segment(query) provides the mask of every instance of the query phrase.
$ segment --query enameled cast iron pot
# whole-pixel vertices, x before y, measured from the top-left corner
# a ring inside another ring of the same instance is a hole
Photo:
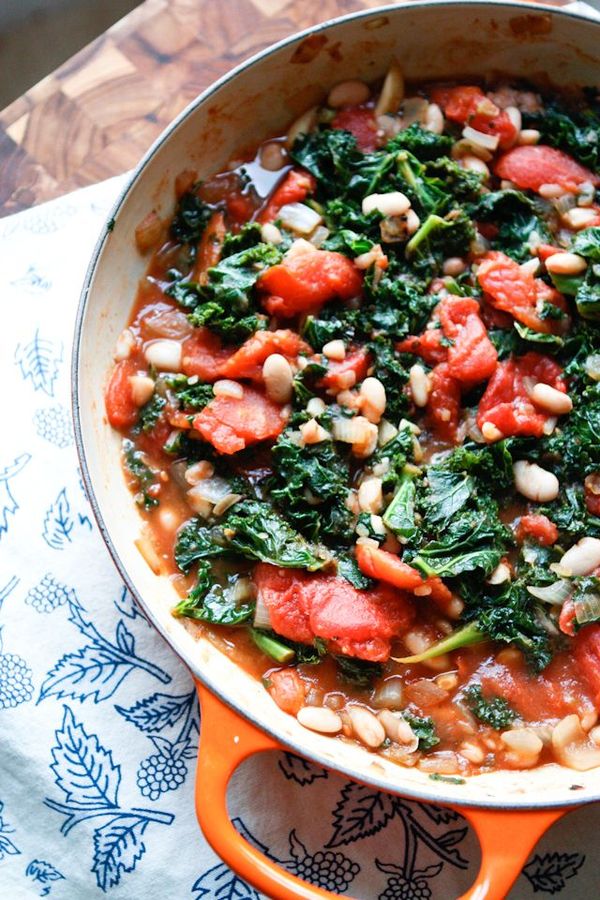
[[[104,415],[103,390],[117,336],[126,325],[137,286],[148,262],[136,252],[133,230],[153,206],[164,219],[174,212],[173,178],[184,168],[195,168],[203,178],[219,171],[239,149],[285,131],[293,117],[325,98],[331,85],[350,77],[372,81],[384,75],[393,56],[399,60],[408,79],[469,78],[500,74],[552,81],[557,87],[599,85],[600,25],[573,13],[519,3],[417,2],[359,13],[331,21],[277,44],[225,76],[190,105],[161,136],[141,162],[112,213],[114,228],[103,231],[86,276],[77,321],[73,361],[74,403],[77,443],[86,485],[101,531],[118,569],[148,617],[190,669],[196,681],[202,707],[202,728],[197,775],[197,814],[203,832],[217,853],[236,871],[269,897],[291,900],[333,896],[283,871],[238,835],[227,815],[226,788],[231,775],[243,759],[258,751],[284,747],[354,779],[403,796],[457,807],[474,826],[482,847],[482,865],[475,885],[465,897],[504,898],[537,840],[555,820],[575,806],[600,799],[600,769],[579,773],[553,764],[532,771],[500,772],[476,776],[459,786],[434,782],[417,769],[404,769],[359,747],[309,732],[275,705],[260,683],[245,673],[206,639],[196,641],[169,612],[178,599],[168,579],[153,573],[134,545],[142,524],[123,477],[119,456],[120,438],[109,428]]]

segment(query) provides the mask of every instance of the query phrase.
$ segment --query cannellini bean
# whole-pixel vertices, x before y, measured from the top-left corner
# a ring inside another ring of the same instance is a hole
[[[538,143],[541,137],[541,133],[536,129],[522,129],[517,138],[517,144],[522,145],[533,145]]]
[[[302,439],[305,444],[314,444],[319,443],[330,438],[329,432],[325,429],[313,418],[299,426]]]
[[[408,235],[414,234],[419,228],[421,223],[418,215],[413,209],[409,209],[406,215],[406,230]]]
[[[484,439],[488,442],[495,442],[503,439],[504,435],[492,422],[484,422],[481,427],[481,432]]]
[[[354,258],[354,263],[357,268],[365,270],[375,263],[380,262],[387,261],[387,257],[384,253],[380,244],[374,244],[370,250]]]
[[[414,364],[409,371],[409,385],[415,406],[422,408],[427,405],[431,387],[429,379],[425,371],[422,366],[418,364]]]
[[[569,228],[576,231],[584,229],[590,226],[599,219],[597,211],[583,207],[574,207],[566,212],[561,216],[562,222]]]
[[[410,752],[414,752],[418,746],[418,739],[411,727],[405,719],[398,715],[396,715],[388,709],[383,709],[377,714],[377,718],[383,727],[388,738],[392,741],[404,747]]]
[[[501,584],[511,579],[511,571],[507,563],[501,562],[486,579],[486,583],[493,585]]]
[[[410,200],[406,195],[399,191],[394,191],[384,194],[372,194],[365,197],[362,202],[362,211],[365,215],[375,210],[386,216],[401,216],[408,212],[410,205]]]
[[[136,343],[135,337],[129,328],[127,328],[122,331],[117,340],[113,357],[116,361],[120,361],[129,357]]]
[[[565,189],[560,185],[556,183],[544,183],[538,188],[538,192],[541,197],[548,200],[561,198],[565,193]]]
[[[335,85],[331,90],[327,99],[327,105],[331,108],[335,109],[347,106],[361,105],[367,101],[370,95],[369,87],[363,82],[359,80],[348,80]]]
[[[261,238],[264,242],[276,245],[283,241],[283,235],[278,227],[271,223],[265,223],[261,228]]]
[[[153,341],[145,346],[144,355],[147,362],[155,368],[161,371],[179,372],[181,368],[182,358],[182,347],[179,342],[172,340],[165,339]]]
[[[560,763],[578,771],[585,771],[600,765],[600,748],[585,732],[577,715],[571,714],[562,719],[555,727],[552,733],[552,745],[555,755]]]
[[[339,339],[335,339],[326,343],[322,349],[323,354],[329,359],[339,361],[345,359],[346,353],[346,349],[343,340]]]
[[[521,111],[515,106],[507,106],[505,111],[516,130],[515,143],[518,139],[518,136],[521,131],[522,123],[522,118]]]
[[[313,731],[325,734],[338,734],[342,729],[342,720],[338,714],[333,710],[327,707],[311,706],[305,706],[300,709],[297,714],[297,719],[300,724]]]
[[[242,385],[235,381],[230,379],[220,379],[214,383],[213,388],[214,395],[239,399],[243,399],[243,389]]]
[[[287,160],[287,154],[285,148],[281,142],[271,141],[262,145],[260,149],[259,156],[260,165],[265,169],[269,171],[277,171],[283,167]]]
[[[481,764],[485,757],[485,753],[479,745],[473,742],[466,741],[461,744],[459,753],[469,761],[476,765]]]
[[[535,383],[529,395],[536,405],[556,415],[562,415],[571,411],[573,407],[573,403],[569,395],[545,383]]]
[[[129,376],[129,381],[131,388],[133,402],[136,406],[140,407],[146,404],[150,399],[154,392],[155,383],[153,379],[148,376],[139,375]]]
[[[382,481],[380,478],[374,476],[363,479],[358,491],[358,500],[361,511],[376,514],[380,512],[383,506]]]
[[[543,743],[539,736],[532,730],[525,728],[515,728],[501,734],[500,738],[503,743],[509,752],[507,755],[508,761],[518,768],[530,768],[536,764],[543,747]]]
[[[298,137],[304,134],[308,134],[316,127],[318,120],[318,107],[314,106],[307,110],[297,118],[289,128],[286,138],[286,147],[291,148]]]
[[[546,267],[549,273],[564,275],[574,275],[582,273],[587,267],[587,261],[582,257],[576,254],[568,252],[559,252],[552,255],[546,259]]]
[[[381,746],[386,737],[384,727],[374,714],[364,707],[354,706],[348,706],[347,710],[352,726],[354,734],[362,743],[370,749],[376,749]]]
[[[534,463],[522,460],[514,463],[513,468],[514,481],[516,490],[527,498],[535,502],[548,502],[555,499],[559,492],[559,484],[557,476]]]
[[[592,537],[585,537],[581,539],[563,555],[559,563],[560,568],[571,575],[577,576],[590,574],[596,568],[600,565],[600,539]]]
[[[403,637],[404,644],[411,655],[418,655],[428,649],[434,641],[431,637],[422,630],[415,627],[406,633]],[[444,654],[422,662],[423,665],[435,671],[446,671],[452,666],[448,654]]]
[[[381,381],[374,377],[367,377],[362,383],[359,391],[361,411],[371,423],[378,424],[383,416],[386,406],[387,401],[385,388]]]
[[[293,373],[289,362],[282,354],[274,353],[267,357],[263,365],[263,376],[267,396],[275,402],[283,404],[290,401],[293,393]]]
[[[434,103],[429,103],[423,124],[424,129],[437,134],[441,134],[444,129],[444,116],[439,106]]]
[[[466,263],[461,257],[450,257],[444,261],[442,270],[444,275],[452,277],[459,275],[466,270]]]
[[[490,172],[486,163],[481,159],[475,155],[467,154],[462,157],[461,162],[463,168],[481,175],[486,179],[490,177]]]
[[[402,71],[398,62],[393,61],[387,74],[379,97],[375,107],[375,116],[378,117],[390,113],[396,113],[404,96],[404,79]]]
[[[379,424],[378,435],[378,442],[379,446],[384,446],[398,434],[398,429],[390,422],[386,420],[382,420]]]

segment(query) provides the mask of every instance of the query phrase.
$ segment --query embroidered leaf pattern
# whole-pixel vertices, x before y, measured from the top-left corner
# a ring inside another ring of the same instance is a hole
[[[22,377],[25,381],[30,380],[35,391],[42,391],[50,397],[54,397],[54,386],[63,357],[63,349],[62,344],[55,343],[45,338],[40,337],[39,330],[36,330],[34,337],[29,343],[23,346],[18,345],[15,352],[15,362],[20,370]]]
[[[278,766],[286,779],[294,781],[301,786],[312,784],[315,780],[328,778],[328,772],[324,769],[315,765],[307,760],[294,754],[288,752],[284,752],[278,762]]]
[[[397,814],[396,799],[392,796],[360,784],[349,782],[342,790],[340,799],[333,813],[333,835],[325,846],[331,848],[349,844],[357,840],[377,833]]]
[[[257,891],[236,875],[224,864],[218,864],[201,875],[195,882],[192,888],[194,895],[193,900],[202,900],[202,898],[210,898],[210,900],[261,900],[260,896]]]
[[[27,464],[31,458],[30,453],[24,453],[19,456],[8,466],[0,471],[0,540],[4,532],[5,534],[8,530],[9,524],[9,516],[14,515],[20,507],[12,493],[10,482]]]
[[[77,723],[70,708],[64,705],[64,714],[61,728],[55,732],[56,744],[52,751],[53,762],[51,768],[55,775],[56,784],[65,795],[66,802],[80,809],[91,808],[116,808],[121,775],[120,766],[113,763],[111,752],[104,749],[95,735],[88,735],[81,724]]]
[[[115,707],[124,718],[142,731],[148,733],[161,731],[165,728],[174,726],[188,713],[191,702],[195,702],[195,694],[193,690],[190,694],[180,695],[170,695],[162,693],[155,693],[148,697],[139,701],[130,708]]]
[[[27,866],[25,874],[33,880],[45,884],[60,880],[64,880],[64,876],[51,864],[43,860],[34,859]]]
[[[4,803],[0,800],[0,862],[8,855],[19,855],[21,851],[17,847],[7,835],[14,833],[14,829],[4,822],[3,815]]]
[[[585,861],[585,855],[580,853],[562,853],[554,852],[541,856],[537,853],[524,868],[523,873],[530,883],[535,893],[542,892],[553,894],[561,892],[566,886],[566,882],[577,874]]]
[[[59,493],[56,499],[46,512],[43,525],[43,537],[47,544],[54,549],[63,549],[67,542],[72,542],[71,534],[74,527],[74,523],[70,511],[70,505],[66,493],[66,488],[63,488]]]
[[[149,823],[147,819],[130,815],[117,817],[96,829],[94,835],[94,857],[92,870],[96,875],[98,886],[104,891],[118,884],[123,872],[131,872],[135,867],[137,862],[145,852],[145,845],[141,839]]]

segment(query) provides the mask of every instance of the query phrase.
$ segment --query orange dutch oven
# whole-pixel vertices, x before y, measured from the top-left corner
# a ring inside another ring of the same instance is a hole
[[[203,713],[197,774],[196,805],[199,824],[212,847],[237,873],[269,897],[279,900],[311,900],[333,896],[287,873],[251,845],[234,829],[227,812],[226,788],[234,770],[250,754],[283,747],[360,782],[419,801],[450,805],[461,812],[476,830],[483,856],[476,882],[465,898],[504,898],[537,840],[557,819],[575,807],[600,799],[600,769],[577,773],[553,763],[530,771],[502,771],[474,776],[461,786],[434,782],[416,768],[402,768],[359,747],[307,731],[277,707],[263,687],[206,639],[193,634],[169,612],[179,599],[168,577],[153,572],[135,546],[143,525],[125,483],[120,464],[120,440],[104,419],[103,391],[116,339],[127,323],[137,286],[147,264],[134,247],[134,228],[153,207],[164,219],[174,214],[174,177],[185,168],[195,168],[202,178],[222,170],[238,150],[285,131],[294,117],[324,98],[334,83],[353,77],[372,82],[385,74],[392,58],[399,59],[408,80],[472,78],[502,74],[548,81],[560,87],[598,85],[600,24],[568,10],[517,3],[464,2],[415,2],[369,10],[330,21],[274,45],[228,74],[197,98],[167,129],[145,156],[119,200],[99,241],[87,273],[77,319],[73,359],[73,387],[76,436],[85,482],[101,532],[124,580],[146,614],[193,673]]]

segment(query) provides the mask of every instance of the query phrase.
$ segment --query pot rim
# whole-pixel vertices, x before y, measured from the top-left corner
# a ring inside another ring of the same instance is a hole
[[[471,6],[512,8],[520,12],[545,13],[600,25],[581,12],[564,8],[510,0],[412,0],[411,2],[389,3],[374,8],[361,10],[329,19],[288,36],[249,57],[213,82],[183,109],[158,136],[133,170],[103,224],[86,271],[79,299],[73,337],[71,365],[72,410],[75,442],[84,485],[96,522],[113,562],[131,594],[155,628],[187,667],[195,680],[199,681],[226,706],[273,739],[276,743],[325,768],[372,786],[386,793],[395,792],[408,799],[419,801],[430,799],[416,786],[404,783],[396,792],[387,780],[371,772],[367,775],[344,763],[332,765],[330,758],[304,746],[301,742],[282,736],[260,717],[230,701],[207,673],[198,671],[194,657],[177,645],[177,639],[166,631],[152,607],[137,590],[105,524],[87,463],[80,412],[79,360],[81,351],[84,320],[88,297],[100,256],[110,233],[108,225],[118,214],[149,162],[177,128],[220,88],[272,54],[309,36],[347,22],[403,10],[433,7]],[[488,798],[465,798],[444,788],[441,783],[434,800],[456,807],[475,809],[514,810],[567,809],[600,801],[600,791],[580,797],[574,796],[572,802],[535,800],[529,797],[509,802]]]

